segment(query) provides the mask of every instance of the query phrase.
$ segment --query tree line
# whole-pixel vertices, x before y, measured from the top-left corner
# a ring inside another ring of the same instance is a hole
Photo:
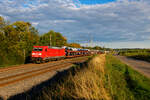
[[[6,66],[11,65],[22,64],[28,62],[29,59],[34,45],[47,46],[51,45],[52,46],[58,46],[56,47],[66,46],[77,47],[81,47],[79,44],[75,43],[70,43],[72,44],[67,43],[67,38],[63,37],[61,33],[51,30],[48,32],[41,35],[39,33],[37,29],[28,22],[21,21],[17,21],[13,23],[9,23],[11,22],[5,20],[4,18],[0,16],[0,66]]]
[[[76,43],[69,43],[67,42],[67,38],[62,35],[61,33],[50,30],[49,32],[41,34],[39,34],[38,30],[33,26],[32,25],[30,22],[18,21],[11,23],[11,22],[6,20],[2,17],[0,15],[0,67],[2,66],[6,66],[20,64],[28,63],[30,60],[31,52],[33,48],[34,45],[45,46],[54,46],[59,47],[66,46],[71,47],[89,49],[100,50],[104,50],[107,48],[102,48],[98,46],[92,47],[81,47],[80,44]]]

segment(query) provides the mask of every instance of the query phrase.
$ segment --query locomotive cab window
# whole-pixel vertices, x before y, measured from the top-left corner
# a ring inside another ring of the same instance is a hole
[[[42,51],[44,49],[42,48],[34,48],[33,51]]]

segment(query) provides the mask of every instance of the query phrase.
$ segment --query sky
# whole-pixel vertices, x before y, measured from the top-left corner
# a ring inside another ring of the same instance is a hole
[[[92,4],[93,5],[93,4],[104,4],[104,3],[110,3],[110,2],[113,2],[117,0],[79,0],[79,1],[81,4],[91,5]],[[75,0],[74,0],[75,1]],[[76,1],[77,1],[77,0]]]
[[[114,48],[150,48],[150,0],[0,0],[0,15],[6,19],[12,22],[19,21],[25,21],[29,22],[39,30],[40,34],[42,34],[51,30],[62,33],[67,38],[69,42],[75,42],[80,43],[83,45],[91,45],[95,46],[96,45]],[[90,43],[88,42],[93,41]]]

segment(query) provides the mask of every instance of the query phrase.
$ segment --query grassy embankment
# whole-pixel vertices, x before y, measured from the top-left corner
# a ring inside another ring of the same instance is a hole
[[[106,81],[106,86],[110,92],[111,96],[113,100],[150,100],[150,79],[147,78],[136,71],[134,70],[130,67],[122,63],[121,61],[110,55],[107,55],[106,58],[106,71],[107,69],[106,78],[109,81]]]
[[[125,56],[126,56],[137,59],[146,61],[150,62],[150,50],[128,50],[120,52],[120,55]]]
[[[106,55],[106,62],[105,59],[105,55],[95,56],[92,60],[89,61],[88,66],[81,70],[82,69],[77,69],[76,74],[72,75],[71,73],[67,80],[60,81],[57,85],[49,87],[48,89],[45,89],[40,97],[40,99],[67,99],[80,99],[93,100],[91,99],[98,100],[150,100],[150,79],[147,78],[123,63],[114,57],[110,55]]]
[[[65,76],[62,74],[58,76],[51,82],[45,87],[37,93],[36,89],[34,94],[32,91],[31,94],[25,93],[27,100],[150,100],[150,79],[149,79],[142,75],[137,72],[128,66],[124,64],[114,57],[110,55],[106,55],[106,59],[105,60],[105,55],[99,55],[101,56],[96,56],[88,60],[88,62],[84,64],[80,64],[75,66],[65,74]]]
[[[85,66],[81,66],[85,68],[80,68],[76,66],[78,68],[75,68],[76,70],[73,75],[70,71],[70,74],[68,78],[67,79],[65,78],[59,81],[59,83],[55,84],[51,84],[51,86],[49,86],[49,88],[44,89],[42,93],[38,98],[38,99],[43,100],[54,100],[58,99],[68,100],[77,99],[82,100],[80,99],[86,100],[84,99],[90,100],[94,99],[99,100],[97,99],[106,100],[110,100],[109,95],[106,90],[104,84],[105,71],[104,70],[105,59],[105,55],[100,55],[102,56],[97,56],[93,58]]]

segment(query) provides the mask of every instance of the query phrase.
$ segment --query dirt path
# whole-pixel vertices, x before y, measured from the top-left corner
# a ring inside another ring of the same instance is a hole
[[[123,62],[130,66],[141,73],[150,78],[150,63],[149,63],[145,61],[137,60],[123,56],[115,56],[118,58]]]

